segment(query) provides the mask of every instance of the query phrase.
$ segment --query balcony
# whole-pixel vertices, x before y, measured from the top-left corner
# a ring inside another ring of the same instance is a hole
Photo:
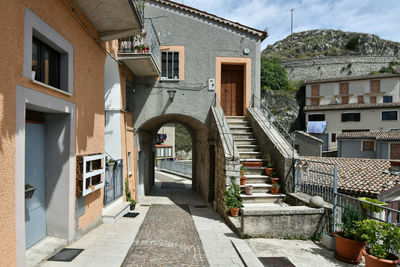
[[[146,31],[138,35],[125,37],[118,40],[119,42],[118,59],[126,65],[134,75],[143,77],[148,76],[160,76],[160,69],[158,63],[160,47],[158,38],[153,27],[150,22],[145,25]]]
[[[102,41],[114,40],[123,36],[139,34],[143,28],[144,22],[144,0],[94,0],[90,1],[84,0],[75,0],[74,2],[79,9],[90,21],[99,33],[99,36]]]

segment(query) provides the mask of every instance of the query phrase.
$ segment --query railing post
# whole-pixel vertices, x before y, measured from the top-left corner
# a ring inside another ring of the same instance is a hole
[[[297,159],[294,163],[294,193],[297,193],[297,189],[298,177],[298,168],[295,167],[298,162],[297,163]]]
[[[333,190],[334,190],[333,209],[334,217],[333,230],[336,231],[336,223],[337,217],[336,219],[337,213],[337,196],[338,198],[337,191],[337,181],[338,175],[337,166],[338,165],[334,164],[334,186]]]

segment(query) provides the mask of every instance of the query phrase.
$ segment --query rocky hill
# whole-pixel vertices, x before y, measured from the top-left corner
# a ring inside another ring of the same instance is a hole
[[[325,57],[332,56],[353,56],[358,55],[373,56],[400,56],[400,43],[395,42],[382,39],[377,36],[372,34],[351,32],[344,32],[339,30],[319,29],[295,33],[267,47],[261,54],[267,58],[276,58],[280,60],[285,60],[304,59]]]

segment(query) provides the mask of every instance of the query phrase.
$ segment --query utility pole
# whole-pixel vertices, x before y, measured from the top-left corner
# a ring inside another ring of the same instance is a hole
[[[291,11],[291,40],[293,37],[292,38],[293,33],[293,14],[294,8],[293,8],[289,11]]]

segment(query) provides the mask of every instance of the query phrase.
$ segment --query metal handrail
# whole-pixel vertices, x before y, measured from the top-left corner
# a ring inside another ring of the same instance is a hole
[[[270,110],[267,105],[266,105],[259,99],[253,94],[252,97],[251,101],[250,106],[253,107],[259,108],[262,113],[267,120],[271,122],[270,123],[269,125],[263,122],[264,126],[268,128],[268,127],[272,126],[283,138],[284,139],[286,144],[291,148],[292,152],[292,159],[294,159],[294,139],[280,122],[278,118],[276,118]],[[290,139],[291,143],[291,145],[289,142],[284,135],[285,135]]]
[[[225,116],[222,106],[219,101],[216,93],[214,94],[213,109],[214,107],[217,114],[216,115],[216,121],[219,125],[222,131],[221,134],[222,134],[227,137],[228,145],[228,153],[233,159],[235,156],[235,150],[236,148],[234,142],[233,136],[230,130],[230,128]],[[225,129],[226,131],[223,130]]]

